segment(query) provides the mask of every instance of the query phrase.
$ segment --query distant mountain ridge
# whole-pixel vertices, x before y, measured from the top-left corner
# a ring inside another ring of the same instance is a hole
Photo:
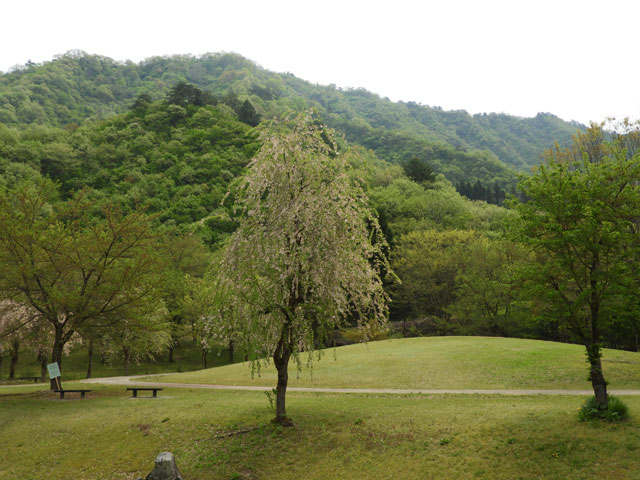
[[[248,100],[263,118],[270,118],[288,112],[313,107],[323,116],[328,125],[343,133],[348,141],[370,148],[381,158],[398,163],[405,163],[414,157],[423,159],[454,183],[462,181],[480,181],[486,184],[513,185],[516,171],[525,171],[539,162],[541,153],[556,142],[565,144],[582,125],[566,122],[551,114],[542,113],[533,118],[523,118],[502,114],[469,115],[466,111],[447,111],[410,102],[395,103],[363,89],[342,89],[312,84],[289,73],[274,73],[237,54],[215,53],[197,57],[186,55],[150,58],[139,63],[119,61],[74,50],[42,64],[30,64],[0,76],[0,123],[19,128],[35,123],[63,127],[94,119],[103,119],[128,110],[139,95],[144,94],[159,100],[178,82],[188,82],[218,96],[234,96],[241,101]]]

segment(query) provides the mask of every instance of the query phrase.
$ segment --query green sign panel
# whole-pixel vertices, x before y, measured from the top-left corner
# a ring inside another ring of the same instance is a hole
[[[60,373],[59,367],[57,363],[51,363],[53,364],[48,364],[47,367],[50,379],[53,379],[61,376]]]

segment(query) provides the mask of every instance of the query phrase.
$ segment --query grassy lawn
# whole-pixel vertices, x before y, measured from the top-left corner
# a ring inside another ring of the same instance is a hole
[[[296,377],[295,366],[290,366],[289,386],[303,386],[355,388],[401,388],[554,389],[590,389],[592,385],[587,380],[587,365],[583,346],[532,340],[486,337],[424,337],[420,338],[386,340],[342,347],[327,351],[319,362],[315,361],[312,371],[304,366]],[[276,385],[276,373],[273,366],[263,368],[258,376],[252,377],[248,364],[236,364],[164,377],[154,377],[154,381],[240,385]],[[640,389],[640,353],[605,349],[603,361],[604,374],[612,389]]]
[[[640,397],[625,397],[634,417],[623,424],[579,423],[575,417],[582,398],[545,396],[507,397],[480,395],[406,396],[293,393],[288,394],[288,412],[297,424],[293,429],[283,429],[269,424],[273,415],[263,392],[211,391],[167,388],[159,399],[130,399],[122,387],[95,387],[87,399],[60,400],[48,392],[25,387],[0,388],[0,479],[24,479],[130,480],[145,476],[152,469],[155,456],[162,451],[173,451],[185,479],[399,479],[535,479],[640,479],[640,424],[636,412],[640,412]],[[227,436],[223,434],[257,426],[248,433]]]
[[[89,386],[94,390],[83,400],[74,397],[63,401],[40,385],[0,386],[0,479],[22,479],[133,480],[150,472],[156,455],[162,451],[172,451],[186,480],[223,479],[477,479],[640,479],[640,397],[626,397],[632,420],[619,424],[578,422],[576,413],[584,398],[553,396],[328,394],[288,392],[288,412],[297,426],[286,430],[269,423],[273,415],[265,392],[215,391],[167,387],[157,399],[131,399],[124,387]],[[306,368],[291,384],[345,387],[504,388],[589,388],[582,348],[578,346],[514,339],[446,337],[393,340],[343,347],[329,352],[314,366],[313,377]],[[169,376],[168,381],[275,385],[272,369],[264,369],[260,378],[252,379],[247,365],[240,364]],[[606,350],[604,369],[612,388],[640,388],[640,354]],[[80,385],[66,379],[67,390]]]

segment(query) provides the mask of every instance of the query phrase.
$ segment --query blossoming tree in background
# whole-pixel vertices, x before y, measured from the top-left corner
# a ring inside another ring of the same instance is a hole
[[[361,188],[348,175],[348,164],[338,151],[330,132],[313,120],[311,114],[305,112],[294,119],[272,124],[262,131],[263,147],[250,163],[248,172],[234,189],[236,204],[241,212],[240,226],[230,240],[216,269],[216,302],[235,344],[249,354],[250,358],[272,358],[278,373],[276,396],[276,421],[285,425],[290,423],[286,415],[285,403],[289,363],[292,358],[300,368],[302,352],[310,352],[331,344],[335,329],[349,321],[368,329],[378,329],[386,323],[387,309],[380,273],[389,269],[383,250],[386,244],[378,223]]]

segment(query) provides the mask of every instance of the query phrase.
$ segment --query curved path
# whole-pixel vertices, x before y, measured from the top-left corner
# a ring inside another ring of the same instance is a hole
[[[376,394],[486,394],[509,395],[593,395],[593,390],[537,389],[399,389],[377,388],[327,388],[305,387],[288,387],[286,391],[293,392],[345,393]],[[227,385],[196,384],[165,382],[156,382],[142,381],[138,379],[151,377],[155,375],[140,375],[138,376],[97,378],[81,380],[81,383],[158,387],[193,388],[223,390],[268,391],[272,390],[272,386],[249,386]],[[640,390],[609,390],[609,394],[620,395],[631,395],[636,396],[640,395]],[[160,374],[164,377],[168,374]]]

